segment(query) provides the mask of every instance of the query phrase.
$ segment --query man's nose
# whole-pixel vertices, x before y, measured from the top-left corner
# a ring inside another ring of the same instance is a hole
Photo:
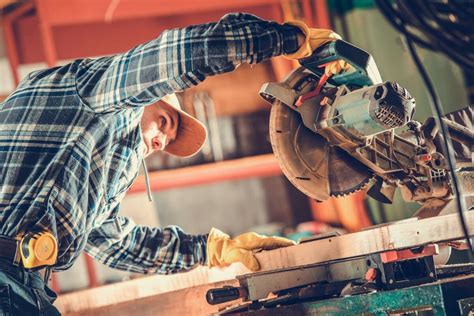
[[[163,151],[165,148],[167,144],[167,135],[159,131],[157,137],[156,135],[156,139],[159,145],[159,148],[157,150]]]

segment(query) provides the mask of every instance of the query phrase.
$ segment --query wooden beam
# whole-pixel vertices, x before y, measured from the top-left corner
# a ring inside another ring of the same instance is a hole
[[[190,311],[199,310],[206,307],[205,290],[212,287],[219,287],[225,284],[237,285],[236,275],[250,273],[242,264],[235,264],[228,267],[210,269],[204,266],[200,266],[188,272],[169,275],[150,275],[131,280],[60,295],[54,305],[60,310],[63,315],[131,315],[130,308],[140,308],[139,315],[144,315],[141,311],[155,310],[154,315],[163,313],[168,314],[166,309],[158,310],[162,304],[153,302],[162,302],[170,310],[176,310],[171,305],[173,295],[161,296],[167,293],[175,293],[179,300],[174,299],[174,303],[180,303],[178,309],[181,310],[182,306],[187,307]],[[196,291],[204,291],[204,295],[186,298]],[[217,311],[217,309],[206,309],[206,314]],[[111,313],[119,305],[115,312]],[[182,315],[189,315],[187,312]],[[97,314],[98,310],[102,313]]]
[[[214,163],[169,170],[157,171],[149,173],[151,190],[155,191],[180,187],[213,183],[221,181],[244,179],[256,177],[260,177],[273,176],[282,174],[281,170],[277,161],[273,154],[266,154],[257,156],[225,161]],[[146,188],[144,176],[139,176],[128,192],[129,193],[145,192]]]
[[[309,242],[297,245],[256,254],[262,271],[272,270],[325,262],[332,260],[356,257],[388,250],[407,248],[425,244],[464,239],[464,235],[460,223],[458,213],[419,220],[413,219],[397,222],[392,224],[342,236]],[[471,236],[474,236],[474,211],[466,212],[467,223]]]
[[[214,288],[219,288],[225,286],[238,286],[238,279],[206,284],[166,293],[156,295],[131,301],[124,302],[112,305],[106,305],[64,313],[62,314],[70,316],[107,315],[119,316],[140,315],[185,315],[189,316],[196,315],[209,315],[217,313],[221,309],[242,302],[242,299],[217,305],[209,305],[205,299],[207,290]]]

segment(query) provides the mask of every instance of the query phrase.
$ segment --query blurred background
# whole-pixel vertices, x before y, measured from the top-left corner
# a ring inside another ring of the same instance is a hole
[[[180,159],[160,153],[147,158],[154,200],[151,204],[146,197],[143,175],[139,177],[128,193],[121,207],[122,214],[131,217],[139,224],[154,226],[178,225],[190,234],[207,233],[213,225],[233,235],[248,231],[288,236],[293,239],[336,230],[347,232],[357,231],[369,226],[411,217],[419,205],[403,202],[399,196],[392,205],[384,205],[365,197],[363,191],[340,199],[317,203],[296,190],[284,177],[273,155],[268,135],[268,121],[270,106],[259,97],[258,92],[263,83],[281,80],[298,65],[282,58],[275,59],[253,66],[244,65],[232,73],[209,78],[203,84],[178,94],[184,109],[205,123],[209,132],[209,139],[201,153],[189,159]],[[77,58],[96,57],[123,52],[138,44],[151,40],[166,29],[213,21],[230,12],[248,12],[274,21],[303,20],[311,27],[334,28],[344,39],[369,52],[374,58],[384,80],[397,82],[408,89],[417,101],[416,119],[423,122],[431,113],[425,89],[400,36],[388,23],[371,0],[203,0],[199,1],[137,0],[0,0],[0,101],[8,96],[23,77],[32,71],[66,63]],[[435,85],[447,113],[472,103],[474,94],[472,73],[466,73],[443,55],[419,49],[419,54]],[[54,275],[53,286],[59,293],[64,293],[138,277],[129,273],[115,271],[92,261],[87,255],[83,255],[71,269]]]

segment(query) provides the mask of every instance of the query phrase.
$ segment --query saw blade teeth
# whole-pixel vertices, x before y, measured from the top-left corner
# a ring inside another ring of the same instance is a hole
[[[351,190],[349,190],[345,192],[331,192],[330,195],[332,197],[343,197],[351,195],[363,190],[367,188],[371,182],[375,177],[373,174],[370,178],[368,178],[366,182],[361,184],[360,186]]]
[[[329,192],[331,196],[343,196],[362,190],[370,181],[373,177],[373,173],[365,166],[360,162],[341,149],[336,147],[330,147],[328,153],[327,158],[331,163],[328,164]]]

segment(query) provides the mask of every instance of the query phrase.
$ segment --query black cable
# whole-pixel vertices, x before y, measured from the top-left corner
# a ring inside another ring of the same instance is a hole
[[[405,34],[409,34],[413,41],[414,41],[420,46],[424,48],[431,49],[435,48],[429,43],[415,34],[407,30],[405,26],[408,21],[405,21],[404,17],[394,10],[389,0],[383,1],[385,0],[375,0],[381,11],[391,25],[401,33]]]
[[[401,14],[407,16],[414,28],[421,31],[428,41],[433,47],[432,49],[441,51],[446,54],[458,63],[464,63],[469,61],[464,59],[464,56],[459,56],[456,52],[460,49],[459,44],[451,41],[445,37],[445,33],[432,26],[432,20],[426,17],[425,8],[417,1],[407,1],[397,0],[397,7]]]
[[[450,1],[445,4],[448,8],[449,12],[453,12],[456,16],[460,16],[467,20],[469,20],[472,18],[472,14],[474,14],[474,6],[470,6],[464,7],[460,5],[454,1]]]
[[[446,54],[457,63],[466,66],[470,68],[474,68],[474,60],[469,55],[469,51],[464,50],[467,44],[464,39],[455,39],[449,38],[449,32],[440,29],[441,25],[437,24],[437,27],[432,26],[433,22],[436,22],[436,20],[427,16],[430,14],[426,8],[427,3],[422,1],[404,1],[398,0],[397,3],[402,11],[411,18],[410,20],[415,21],[414,24],[428,39],[436,49]],[[416,12],[416,17],[413,13]]]
[[[474,69],[474,32],[471,31],[474,26],[472,18],[470,18],[469,12],[473,11],[474,7],[466,2],[462,2],[451,1],[447,2],[420,0],[375,0],[383,14],[392,25],[400,32],[409,38],[419,46],[425,48],[444,53],[455,62],[464,68]]]
[[[455,168],[454,164],[455,158],[451,140],[449,132],[442,119],[442,107],[441,102],[427,73],[418,56],[412,41],[407,37],[405,35],[405,38],[410,55],[416,66],[428,91],[431,106],[432,110],[435,114],[434,118],[437,125],[440,129],[442,141],[442,150],[446,155],[446,159],[451,176],[455,197],[456,204],[461,222],[462,229],[471,253],[474,253],[474,251],[466,221],[464,211],[465,209],[464,200],[461,194],[460,186],[455,172]]]
[[[454,42],[460,42],[464,41],[463,34],[456,28],[458,27],[457,23],[453,23],[453,21],[449,20],[449,13],[445,12],[444,13],[448,17],[441,17],[440,14],[441,9],[432,2],[423,2],[419,5],[425,10],[428,15],[428,18],[434,20],[445,33],[451,37]]]

